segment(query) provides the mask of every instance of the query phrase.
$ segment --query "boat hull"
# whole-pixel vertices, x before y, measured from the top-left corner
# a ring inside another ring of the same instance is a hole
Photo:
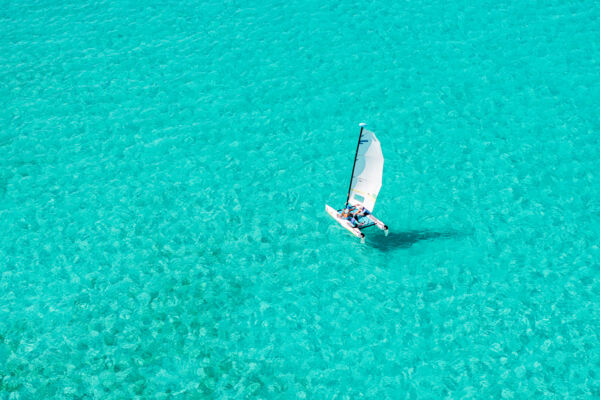
[[[385,232],[387,236],[388,228],[382,221],[381,221],[375,217],[371,214],[370,215],[369,213],[368,218],[373,221],[378,228],[385,231]]]

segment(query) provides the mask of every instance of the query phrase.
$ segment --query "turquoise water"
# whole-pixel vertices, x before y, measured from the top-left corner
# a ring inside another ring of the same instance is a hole
[[[0,4],[0,399],[120,399],[124,398],[205,399],[600,398],[600,116],[600,9],[594,1],[407,2],[229,1],[198,2],[30,0]],[[328,218],[323,205],[343,205],[360,122],[367,121],[382,143],[385,160],[384,179],[375,214],[391,227],[388,238],[372,227],[364,245]]]

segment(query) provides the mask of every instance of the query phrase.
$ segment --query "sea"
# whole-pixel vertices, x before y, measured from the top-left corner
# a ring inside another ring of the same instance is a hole
[[[600,398],[600,9],[596,0],[397,1],[169,0],[0,0],[0,399],[575,399]],[[325,214],[325,204],[342,208],[346,198],[361,121],[379,137],[385,161],[382,187],[373,213],[390,227],[388,236],[373,226],[362,243]]]

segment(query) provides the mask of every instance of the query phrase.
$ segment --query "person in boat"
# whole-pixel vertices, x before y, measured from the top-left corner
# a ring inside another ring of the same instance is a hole
[[[347,220],[351,223],[353,227],[356,227],[360,224],[355,216],[355,207],[353,206],[345,206],[347,207],[343,209],[341,214],[342,218],[346,219]]]
[[[368,210],[363,206],[360,206],[359,208],[358,206],[354,214],[354,215],[358,217],[366,216],[366,215],[370,214]]]
[[[355,228],[360,226],[361,225],[358,220],[354,215],[350,214],[347,219],[352,225]]]
[[[370,213],[365,207],[361,205],[362,206],[346,206],[349,211],[354,217],[358,219],[358,218],[366,216],[370,214]]]
[[[363,206],[359,206],[354,213],[354,218],[355,218],[358,223],[359,228],[367,224],[369,222],[368,221],[365,217],[370,214],[368,210]],[[362,218],[362,222],[358,222],[359,221],[361,220]]]

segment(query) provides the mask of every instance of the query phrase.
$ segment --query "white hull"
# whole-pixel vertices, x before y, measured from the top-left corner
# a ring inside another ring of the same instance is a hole
[[[381,221],[375,217],[371,214],[368,215],[368,216],[376,225],[379,229],[384,230],[386,235],[387,235],[388,231],[388,227]]]

